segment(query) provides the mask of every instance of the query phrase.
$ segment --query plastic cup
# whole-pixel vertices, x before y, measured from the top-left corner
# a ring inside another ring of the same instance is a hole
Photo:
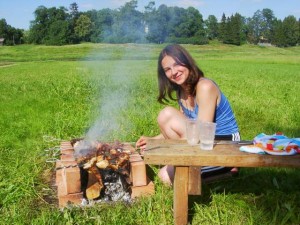
[[[187,143],[190,145],[197,145],[199,142],[199,121],[194,119],[187,119],[186,122],[186,131]]]
[[[199,124],[200,132],[199,130],[200,145],[200,149],[205,150],[212,150],[214,145],[215,134],[216,128],[216,123],[210,122],[200,122]]]

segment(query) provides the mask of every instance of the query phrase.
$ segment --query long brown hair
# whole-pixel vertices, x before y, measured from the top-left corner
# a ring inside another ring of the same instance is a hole
[[[189,71],[189,75],[186,84],[188,88],[188,95],[195,95],[196,85],[200,78],[205,76],[204,74],[196,64],[194,60],[187,50],[181,46],[177,44],[172,44],[174,45],[169,45],[164,48],[161,52],[158,59],[158,78],[159,94],[157,99],[160,103],[164,104],[169,101],[168,98],[175,101],[179,100],[180,92],[180,86],[172,82],[168,79],[162,66],[162,61],[165,56],[169,56],[173,58],[177,64],[186,67]],[[176,99],[171,95],[174,90],[176,93]]]

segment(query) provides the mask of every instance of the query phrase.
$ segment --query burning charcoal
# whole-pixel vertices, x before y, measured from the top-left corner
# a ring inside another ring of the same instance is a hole
[[[97,183],[87,188],[86,179],[82,177],[82,188],[85,188],[84,192],[86,197],[90,200],[95,199],[100,197],[102,200],[113,201],[121,200],[128,201],[130,200],[130,178],[129,173],[130,169],[129,164],[129,155],[127,152],[123,152],[123,144],[119,142],[116,142],[112,144],[96,142],[97,141],[89,141],[81,139],[74,139],[73,144],[75,153],[74,154],[76,160],[80,167],[80,169],[88,172],[94,174],[97,180]]]
[[[110,164],[108,167],[113,170],[116,171],[118,170],[118,166],[113,164]]]
[[[119,153],[118,152],[115,148],[111,149],[110,148],[110,153],[111,155],[115,155]]]
[[[125,168],[126,169],[120,168],[118,169],[118,173],[124,176],[125,177],[129,177],[130,176],[129,171],[129,170]]]
[[[100,195],[101,190],[102,188],[99,183],[96,183],[94,184],[88,188],[86,190],[86,197],[89,199],[95,199],[99,197]]]
[[[116,162],[119,167],[121,167],[129,162],[129,158],[130,158],[128,154],[124,153],[121,153],[118,157],[117,161]]]
[[[97,159],[98,158],[94,157],[92,158],[83,165],[83,169],[88,169],[95,165],[95,164],[97,160]]]
[[[101,189],[103,188],[102,176],[101,175],[99,172],[98,168],[96,166],[92,166],[88,171],[94,174],[97,180],[100,185]]]
[[[104,169],[108,167],[109,165],[109,164],[108,160],[103,159],[98,161],[97,160],[96,166],[101,169]]]
[[[116,182],[117,180],[118,174],[112,170],[110,169],[101,169],[100,172],[102,176],[104,181],[107,182]]]

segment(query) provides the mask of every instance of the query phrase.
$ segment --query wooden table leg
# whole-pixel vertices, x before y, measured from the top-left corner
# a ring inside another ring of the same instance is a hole
[[[202,191],[201,184],[201,167],[197,167],[191,166],[189,168],[189,172],[188,189],[188,195],[201,195],[201,189]]]
[[[174,224],[178,225],[182,225],[187,224],[188,220],[188,189],[189,171],[189,167],[185,167],[177,166],[176,168],[175,166],[174,183],[174,189],[173,204]]]

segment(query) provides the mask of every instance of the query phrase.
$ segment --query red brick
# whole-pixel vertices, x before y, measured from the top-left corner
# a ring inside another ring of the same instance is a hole
[[[151,195],[155,193],[154,184],[151,180],[147,185],[143,186],[136,187],[132,187],[132,191],[131,198],[133,199],[138,197]]]
[[[59,144],[62,146],[69,145],[71,146],[71,142],[69,141],[63,141]]]
[[[75,159],[74,154],[61,154],[60,160],[63,161],[75,161]]]
[[[77,162],[74,160],[70,160],[72,161],[56,161],[56,169],[64,167],[75,167],[77,166]]]
[[[131,154],[130,157],[129,161],[131,162],[142,161],[143,160],[140,154],[136,153],[135,154]]]
[[[70,150],[68,149],[73,150],[75,149],[70,145],[67,145],[65,146],[60,146],[60,150],[62,151],[63,150]]]
[[[60,151],[61,155],[60,159],[63,161],[75,161],[74,154],[74,150],[72,146],[70,144],[70,147],[62,147],[61,145]]]
[[[65,207],[69,204],[72,204],[77,205],[81,204],[83,197],[83,193],[81,192],[79,193],[69,194],[60,196],[58,197],[59,203],[59,207],[61,208]]]
[[[56,161],[56,185],[58,185],[58,183],[62,181],[62,172],[63,168],[65,168],[71,166],[71,167],[75,167],[77,166],[77,162],[75,161]]]
[[[130,175],[133,187],[134,186],[142,186],[147,185],[146,167],[144,160],[140,161],[131,162],[130,167],[131,170]]]
[[[56,176],[55,185],[58,186],[62,183],[62,170],[60,169],[61,170],[56,170]]]
[[[74,154],[74,149],[72,148],[61,148],[60,151],[61,154]]]
[[[67,194],[77,193],[81,192],[81,184],[80,173],[80,169],[77,167],[72,167],[70,168],[62,169],[62,183],[63,183]]]
[[[58,170],[60,171],[57,171],[57,182],[56,180],[57,188],[57,193],[58,197],[67,195],[68,194],[67,191],[65,183],[63,182],[62,175],[62,170]]]
[[[60,146],[60,148],[73,148],[73,144],[72,146],[71,143],[61,143]]]

